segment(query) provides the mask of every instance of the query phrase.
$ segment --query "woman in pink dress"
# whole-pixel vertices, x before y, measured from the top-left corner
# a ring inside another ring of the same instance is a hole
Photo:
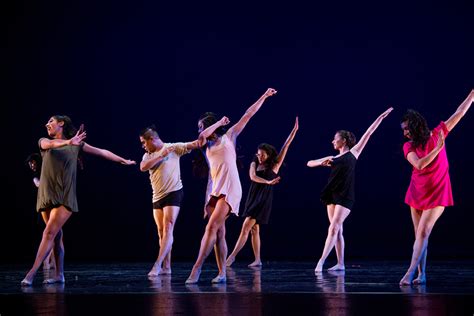
[[[238,122],[227,130],[225,126],[230,122],[226,116],[218,121],[214,113],[205,113],[199,120],[198,124],[199,132],[199,146],[206,146],[206,158],[209,168],[209,174],[204,211],[204,216],[209,218],[201,243],[198,257],[185,284],[198,283],[202,265],[214,247],[219,272],[211,283],[226,283],[226,268],[227,246],[225,238],[225,221],[231,212],[238,216],[240,202],[242,194],[242,190],[237,167],[235,146],[237,138],[253,115],[258,111],[266,99],[275,94],[276,90],[269,88],[245,113]]]
[[[474,89],[447,121],[441,122],[434,130],[430,131],[423,116],[416,111],[410,110],[404,115],[401,124],[404,136],[409,140],[403,146],[404,155],[413,167],[411,179],[404,202],[410,206],[412,219],[416,236],[410,267],[400,282],[400,285],[422,284],[426,283],[426,272],[425,274],[428,240],[431,232],[436,222],[443,212],[446,206],[453,206],[453,200],[449,175],[449,165],[444,144],[445,139],[451,131],[465,114],[474,100]],[[415,274],[418,267],[418,275],[415,280]]]

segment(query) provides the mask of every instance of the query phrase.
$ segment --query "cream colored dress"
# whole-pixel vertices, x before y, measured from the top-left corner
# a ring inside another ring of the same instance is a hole
[[[206,193],[205,210],[205,215],[210,216],[208,204],[212,196],[217,197],[223,195],[225,196],[225,200],[230,207],[233,214],[238,215],[240,203],[242,195],[242,189],[239,177],[236,160],[236,154],[235,145],[228,135],[225,134],[221,137],[220,144],[208,146],[206,150],[206,156],[210,169],[207,189]]]

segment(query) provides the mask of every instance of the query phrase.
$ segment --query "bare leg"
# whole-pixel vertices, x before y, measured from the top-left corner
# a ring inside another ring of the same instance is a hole
[[[413,284],[422,284],[426,283],[426,272],[425,274],[426,268],[427,248],[426,248],[419,265],[418,268],[418,276],[414,281],[413,279]],[[415,237],[416,239],[417,230],[423,211],[410,207],[412,220],[414,227]]]
[[[420,264],[424,256],[426,256],[426,251],[430,234],[436,222],[443,212],[445,207],[439,206],[429,210],[423,211],[418,225],[416,235],[416,239],[413,248],[413,252],[411,261],[410,266],[404,276],[400,281],[400,285],[411,285],[413,281],[415,273],[417,268]]]
[[[174,238],[173,237],[174,225],[178,216],[180,208],[177,206],[165,206],[163,210],[155,209],[154,212],[154,217],[158,227],[160,244],[160,249],[159,254],[155,263],[152,269],[148,274],[148,276],[156,276],[160,274],[171,274],[171,264],[170,259],[172,246]]]
[[[328,269],[328,271],[341,271],[345,270],[344,258],[345,240],[344,242],[343,231],[343,225],[341,225],[337,238],[335,246],[337,258],[337,264],[334,266]],[[327,209],[329,221],[331,223],[334,215],[335,205],[333,204],[329,204],[328,206],[327,204]]]
[[[241,250],[247,241],[248,240],[248,236],[252,228],[255,224],[257,220],[250,218],[252,217],[246,217],[246,218],[243,223],[242,227],[241,232],[234,248],[234,249],[230,255],[227,259],[226,264],[228,267],[232,265],[237,255]]]
[[[254,253],[255,259],[252,263],[247,266],[250,267],[258,267],[262,265],[260,254],[261,241],[260,240],[260,228],[259,224],[255,224],[252,228],[251,232],[252,236],[251,243],[252,241],[252,248]]]
[[[50,253],[54,253],[55,265],[56,267],[54,277],[45,280],[42,282],[46,284],[61,283],[65,283],[64,274],[64,250],[63,237],[63,233],[62,228],[56,235],[54,242],[54,247]]]
[[[49,211],[49,219],[47,224],[44,230],[42,238],[36,257],[35,261],[32,267],[20,284],[24,285],[32,285],[33,279],[42,263],[53,247],[55,238],[58,233],[61,229],[72,213],[63,206],[59,206],[58,208],[55,208]],[[63,277],[64,271],[62,265],[56,267],[56,275],[62,275]]]
[[[226,261],[227,251],[228,251],[226,242],[225,237],[225,225],[222,225],[217,232],[217,236],[216,243],[214,247],[216,257],[216,261],[218,266],[219,271],[217,276],[212,280],[212,283],[222,283],[226,282]]]
[[[350,210],[340,205],[336,205],[335,207],[333,219],[329,227],[328,232],[327,238],[325,244],[322,255],[315,268],[315,272],[322,272],[324,263],[330,252],[334,247],[337,240],[339,231],[342,226],[344,221],[350,213]]]
[[[43,269],[46,270],[50,270],[55,269],[56,266],[55,261],[54,251],[50,251],[49,255],[46,258],[43,262]],[[41,212],[41,214],[45,224],[47,224],[49,217],[49,212]]]
[[[225,225],[225,221],[230,209],[229,205],[225,201],[223,198],[219,198],[214,209],[211,210],[211,214],[202,239],[198,257],[188,278],[186,281],[187,284],[193,284],[198,282],[201,270],[203,264],[205,259],[207,258],[215,244],[217,239],[217,233],[221,226]],[[220,269],[225,271],[225,262]]]

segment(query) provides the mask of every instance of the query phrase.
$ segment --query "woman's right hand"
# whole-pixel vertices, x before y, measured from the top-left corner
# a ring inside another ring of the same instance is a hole
[[[279,182],[281,178],[279,175],[278,177],[268,181],[267,184],[270,185],[274,185],[278,183],[279,183]]]
[[[70,139],[69,142],[70,145],[79,146],[86,137],[86,133],[84,130],[84,126],[82,123],[81,125],[75,136]]]
[[[221,118],[219,122],[221,126],[224,126],[229,124],[230,122],[229,118],[225,116]]]

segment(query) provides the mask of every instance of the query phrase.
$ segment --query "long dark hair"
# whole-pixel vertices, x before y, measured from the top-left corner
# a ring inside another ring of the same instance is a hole
[[[53,118],[55,119],[59,122],[63,122],[63,136],[67,139],[74,137],[77,132],[77,128],[74,126],[70,117],[65,115],[54,115]]]
[[[407,127],[410,134],[412,142],[415,147],[420,147],[424,148],[430,136],[430,131],[426,119],[418,112],[414,110],[410,109],[403,115],[401,123],[407,122]]]
[[[356,136],[352,132],[345,130],[340,130],[335,133],[339,134],[346,142],[346,144],[349,148],[350,150],[356,143]]]
[[[276,165],[278,161],[277,162],[278,153],[274,146],[271,145],[266,143],[261,143],[257,148],[264,151],[268,156],[267,160],[263,163],[266,169],[271,169]],[[254,162],[258,165],[259,163],[258,158],[254,156],[253,162]]]

